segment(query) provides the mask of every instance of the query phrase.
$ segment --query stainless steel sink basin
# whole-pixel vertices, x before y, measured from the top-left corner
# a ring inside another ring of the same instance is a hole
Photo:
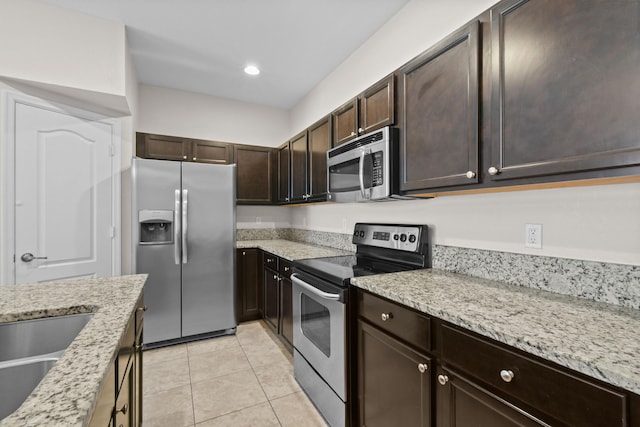
[[[93,317],[92,313],[61,316],[0,324],[0,362],[51,353],[66,349],[86,324]]]
[[[61,356],[64,351],[93,316],[93,313],[62,316],[0,324],[0,420],[12,413],[23,403]]]
[[[0,420],[11,414],[22,404],[53,366],[59,358],[59,356],[22,359],[13,362],[5,362],[0,365]]]

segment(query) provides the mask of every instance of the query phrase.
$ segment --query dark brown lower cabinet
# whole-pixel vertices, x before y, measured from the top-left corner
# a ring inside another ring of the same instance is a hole
[[[103,388],[98,398],[97,404],[89,424],[90,427],[106,427],[110,426],[125,427],[142,425],[142,351],[141,347],[143,334],[143,314],[146,309],[141,295],[135,310],[130,319],[124,335],[121,340],[117,355],[112,363]]]
[[[435,392],[437,399],[436,415],[437,419],[436,423],[437,427],[532,427],[547,426],[549,425],[539,420],[475,383],[446,369],[438,368],[437,373],[437,383]]]
[[[266,322],[272,329],[275,333],[279,333],[279,281],[277,272],[265,267],[263,276],[264,290],[264,319]]]
[[[263,315],[263,303],[262,284],[260,280],[260,256],[259,249],[252,248],[250,249],[237,249],[236,256],[237,267],[236,280],[237,284],[236,289],[236,308],[238,323],[260,319]]]
[[[292,295],[292,283],[290,279],[285,277],[281,277],[280,284],[281,307],[280,314],[280,332],[283,339],[292,347],[293,345],[293,318]]]
[[[417,426],[424,427],[431,426],[431,362],[429,357],[415,351],[389,335],[358,319],[358,379],[359,425],[368,427],[385,426]]]

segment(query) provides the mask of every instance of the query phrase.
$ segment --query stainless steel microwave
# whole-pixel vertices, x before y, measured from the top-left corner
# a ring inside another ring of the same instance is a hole
[[[347,143],[334,148],[327,152],[327,162],[328,200],[336,202],[358,202],[382,200],[397,198],[399,173],[398,168],[398,128],[386,127],[361,136]]]

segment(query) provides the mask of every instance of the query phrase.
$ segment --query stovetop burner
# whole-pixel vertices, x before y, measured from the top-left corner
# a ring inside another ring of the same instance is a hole
[[[355,227],[352,241],[357,247],[356,255],[350,255],[308,259],[294,261],[293,266],[297,271],[317,276],[332,283],[348,287],[351,278],[410,270],[429,267],[427,233],[427,225],[411,226],[380,224],[366,224],[358,223]]]

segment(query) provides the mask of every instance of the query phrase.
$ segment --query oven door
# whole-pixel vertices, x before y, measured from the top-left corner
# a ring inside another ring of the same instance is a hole
[[[318,278],[296,272],[291,277],[293,285],[293,324],[294,328],[293,339],[295,348],[343,401],[346,401],[346,386],[345,382],[346,372],[345,344],[346,338],[346,298],[347,290]]]

